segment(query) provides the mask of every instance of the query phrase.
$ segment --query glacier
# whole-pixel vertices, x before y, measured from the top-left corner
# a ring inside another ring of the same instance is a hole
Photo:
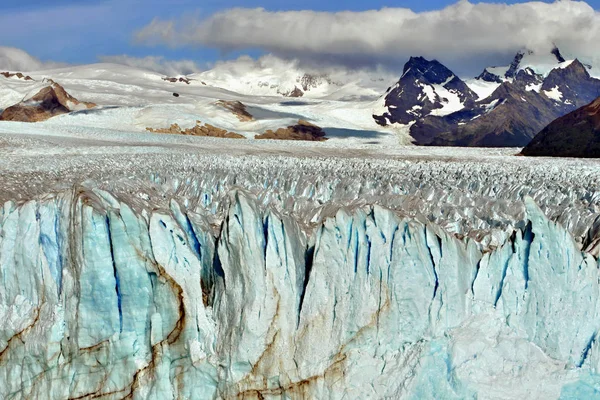
[[[220,215],[208,193],[197,198],[204,208],[189,203],[182,188],[194,188],[193,181],[168,182],[179,193],[150,208],[143,198],[121,196],[100,185],[83,185],[22,201],[7,201],[0,211],[0,398],[7,399],[237,399],[373,399],[396,398],[419,399],[600,398],[599,297],[599,261],[576,240],[572,231],[547,215],[532,197],[524,196],[521,224],[505,225],[494,246],[483,245],[475,236],[457,234],[430,219],[407,215],[378,204],[329,205],[311,225],[286,209],[297,207],[281,196],[276,202],[241,188],[223,188],[219,201]],[[286,191],[302,198],[288,185]],[[166,185],[157,175],[151,180]],[[205,179],[225,182],[218,176]]]

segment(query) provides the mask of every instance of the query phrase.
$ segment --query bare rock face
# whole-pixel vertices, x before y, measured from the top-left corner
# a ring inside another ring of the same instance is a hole
[[[289,126],[286,128],[281,128],[276,131],[268,130],[263,134],[255,136],[255,139],[264,139],[287,140],[319,141],[327,141],[326,134],[320,127],[303,120],[299,120],[297,125]]]
[[[294,89],[288,92],[283,93],[279,92],[284,96],[287,97],[296,98],[303,97],[304,93],[301,89],[296,86]]]
[[[523,149],[522,154],[528,156],[576,157],[591,158],[596,158],[600,157],[600,97],[589,104],[552,122],[545,128]]]
[[[168,128],[146,128],[146,130],[153,133],[174,134],[183,134],[181,127],[177,124],[173,124]]]
[[[195,136],[213,137],[237,139],[244,139],[246,138],[242,135],[222,129],[216,127],[209,124],[201,125],[201,121],[196,121],[197,125],[192,128],[182,129],[177,123],[173,124],[168,128],[160,128],[156,129],[152,128],[146,128],[146,130],[153,133],[176,134]]]
[[[163,77],[162,79],[165,81],[175,83],[179,82],[188,84],[188,86],[191,82],[191,80],[187,78],[183,77],[178,78],[174,77]]]
[[[245,105],[239,101],[230,101],[220,100],[215,104],[226,109],[232,112],[238,118],[240,122],[246,122],[253,121],[254,117],[248,112]]]
[[[0,121],[38,122],[46,120],[57,115],[65,114],[80,109],[87,109],[97,107],[95,103],[81,102],[66,92],[62,86],[50,80],[50,85],[42,89],[34,96],[4,110],[0,117]]]
[[[406,125],[426,117],[435,111],[442,109],[450,101],[446,98],[450,92],[465,106],[473,104],[477,98],[476,94],[459,78],[452,71],[436,60],[428,60],[422,57],[411,57],[409,61],[405,64],[403,74],[395,86],[389,88],[384,98],[386,113],[372,116],[379,125],[401,124]]]
[[[0,72],[0,75],[2,75],[6,78],[18,77],[16,78],[21,79],[28,81],[33,81],[34,79],[27,75],[27,76],[23,74],[20,72],[16,73],[4,72]]]
[[[342,84],[333,81],[328,75],[324,74],[314,75],[316,74],[309,74],[307,73],[297,79],[297,81],[301,86],[303,91],[306,92],[317,88],[321,85],[325,83],[331,85],[342,86]]]

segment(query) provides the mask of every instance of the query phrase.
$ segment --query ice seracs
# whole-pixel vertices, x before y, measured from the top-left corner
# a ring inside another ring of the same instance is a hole
[[[106,191],[81,189],[21,204],[6,203],[0,214],[0,270],[2,274],[0,297],[0,396],[18,399],[111,396],[156,399],[184,397],[192,399],[288,397],[336,398],[421,398],[446,394],[453,397],[514,398],[526,392],[540,398],[565,397],[592,381],[597,383],[598,277],[598,260],[579,250],[565,228],[548,220],[531,199],[526,200],[527,225],[517,230],[498,248],[483,254],[473,241],[462,241],[431,224],[405,218],[378,206],[347,211],[342,208],[308,234],[294,219],[263,208],[258,200],[240,191],[232,192],[223,224],[215,231],[207,228],[207,218],[172,201],[168,209],[139,213]]]

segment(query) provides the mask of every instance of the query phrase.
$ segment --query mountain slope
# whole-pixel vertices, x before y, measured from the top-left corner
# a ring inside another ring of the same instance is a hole
[[[380,115],[375,114],[374,117],[378,124],[383,126],[396,123],[409,124],[420,118],[430,115],[446,115],[459,110],[477,100],[477,95],[459,78],[450,70],[436,60],[429,61],[421,57],[411,57],[404,67],[403,74],[395,86],[389,89],[384,99],[384,112]]]
[[[576,60],[564,67],[552,70],[546,78],[539,84],[539,77],[529,69],[519,71],[512,82],[505,82],[489,97],[474,104],[472,108],[440,118],[431,116],[416,122],[411,128],[411,134],[417,144],[445,146],[510,147],[524,147],[545,126],[555,119],[589,102],[600,95],[600,81],[590,77],[585,67]],[[539,87],[539,92],[533,88]]]
[[[510,66],[502,70],[488,69],[474,82],[481,87],[476,92],[439,62],[426,60],[421,57],[412,57],[405,66],[403,75],[395,86],[382,98],[383,110],[372,116],[379,125],[399,124],[406,127],[416,145],[498,147],[524,147],[544,127],[552,121],[588,103],[600,95],[600,80],[591,77],[587,67],[578,60],[565,61],[557,48],[548,57],[537,57],[530,53],[518,53]]]
[[[545,128],[523,149],[522,154],[529,156],[585,157],[590,158],[595,158],[600,157],[600,97],[592,103],[562,117],[554,121]]]
[[[490,97],[482,101],[477,102],[474,107],[442,118],[436,117],[429,117],[417,122],[411,129],[411,136],[415,139],[417,144],[447,146],[504,147],[518,147],[528,143],[531,139],[544,125],[544,121],[551,121],[554,117],[552,100],[532,91],[525,90],[509,83],[503,83]]]

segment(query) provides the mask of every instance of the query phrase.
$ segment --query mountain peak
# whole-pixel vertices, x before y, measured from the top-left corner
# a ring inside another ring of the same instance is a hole
[[[410,124],[427,115],[446,115],[459,110],[477,99],[477,95],[459,78],[448,68],[436,60],[429,61],[423,57],[411,57],[405,65],[403,74],[395,86],[391,88],[383,99],[383,109],[382,114],[374,113],[374,118],[380,126],[392,123]]]
[[[455,75],[452,71],[435,59],[431,61],[419,56],[420,57],[411,57],[404,67],[403,72],[403,77],[409,75],[414,78],[423,80],[427,83],[432,84],[442,84],[452,79]]]
[[[538,53],[527,49],[518,51],[509,66],[501,67],[487,67],[476,79],[488,82],[500,83],[507,80],[512,80],[518,75],[520,70],[529,69],[536,74],[545,76],[551,71],[562,63],[566,62],[558,47],[554,47],[550,52],[544,53]]]

